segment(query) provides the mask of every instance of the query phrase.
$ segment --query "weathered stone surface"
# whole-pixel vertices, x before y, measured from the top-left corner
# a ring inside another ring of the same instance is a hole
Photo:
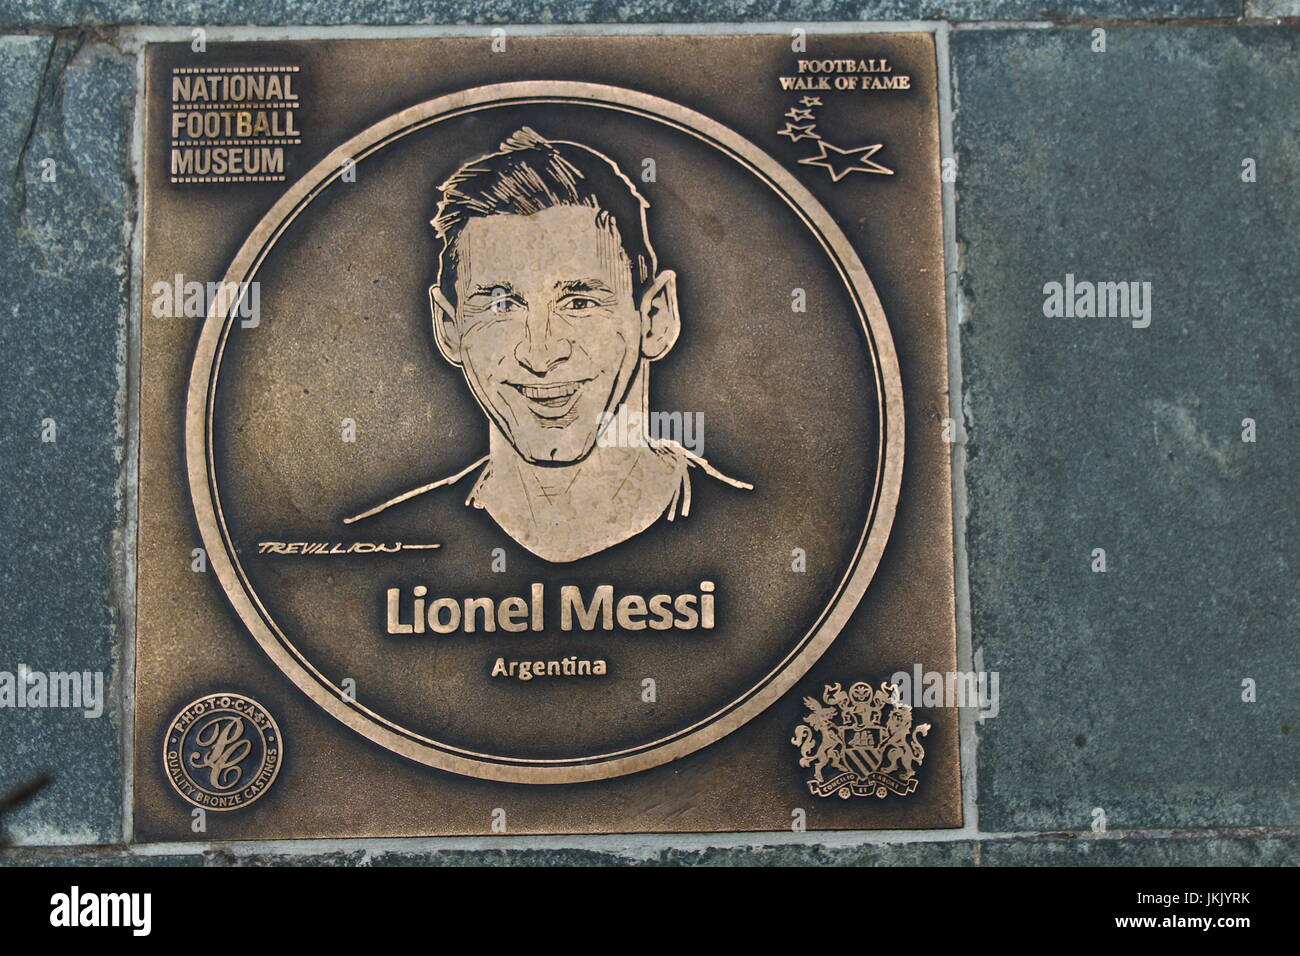
[[[1300,859],[1300,838],[1286,838],[1251,836],[1231,837],[1179,836],[1156,838],[1116,838],[1064,840],[1042,839],[987,841],[981,844],[980,863],[985,866],[1270,866],[1295,866]]]
[[[1250,18],[1269,18],[1300,17],[1300,0],[1247,0],[1245,7],[1246,16]]]
[[[472,24],[776,22],[803,23],[910,19],[991,20],[1056,20],[1062,18],[1235,18],[1241,15],[1242,0],[965,0],[866,0],[862,2],[804,0],[776,3],[769,0],[728,0],[707,3],[696,0],[642,0],[626,3],[592,0],[570,3],[559,0],[443,0],[434,4],[397,0],[368,0],[362,3],[334,0],[138,0],[129,3],[110,0],[1,0],[0,26],[55,26],[148,24],[199,26],[247,25],[426,24]]]
[[[37,849],[23,849],[0,852],[0,867],[187,867],[208,865],[209,861],[203,854],[151,854],[135,852],[119,847],[86,848],[82,847],[64,847],[56,848],[44,847]]]
[[[957,221],[963,257],[965,399],[971,421],[969,545],[974,645],[1001,676],[1002,713],[983,727],[978,741],[981,830],[1088,829],[1099,810],[1110,828],[1300,823],[1297,712],[1300,524],[1295,507],[1300,291],[1294,268],[1300,225],[1300,155],[1294,121],[1300,110],[1300,30],[1294,27],[1110,29],[1106,53],[1091,52],[1089,30],[960,32],[953,37],[960,173]],[[1150,327],[1122,318],[1046,318],[1045,283],[1078,280],[1151,282]],[[1093,573],[1094,549],[1105,549],[1106,573]],[[1243,702],[1245,680],[1256,682],[1257,703]],[[1257,442],[1243,441],[1245,419],[1256,422]],[[1243,182],[1245,160],[1254,160],[1257,182]]]
[[[100,716],[87,718],[83,708],[0,709],[0,793],[47,772],[53,784],[0,823],[17,842],[87,844],[120,839],[121,771],[119,739],[120,643],[113,570],[122,525],[125,331],[129,290],[128,218],[131,214],[128,149],[135,65],[108,47],[61,38],[25,36],[0,38],[0,230],[5,248],[6,307],[0,319],[0,481],[6,502],[0,514],[0,589],[0,671],[80,672],[100,675],[106,699]]]
[[[292,855],[276,854],[232,855],[219,849],[206,854],[209,865],[451,866],[470,865],[514,866],[906,866],[969,865],[974,863],[974,844],[966,841],[835,846],[789,844],[731,848],[606,850],[584,849],[497,849],[406,851],[387,849],[363,849],[316,855]]]
[[[403,850],[384,847],[315,853],[233,853],[222,848],[177,854],[133,851],[113,846],[91,851],[81,848],[19,849],[0,854],[0,866],[210,866],[328,866],[353,867],[557,866],[600,867],[633,866],[830,866],[834,867],[921,866],[1291,866],[1300,860],[1300,837],[1179,835],[1156,837],[1053,838],[969,840],[840,846],[786,844],[735,848],[634,850],[488,848],[448,850]]]

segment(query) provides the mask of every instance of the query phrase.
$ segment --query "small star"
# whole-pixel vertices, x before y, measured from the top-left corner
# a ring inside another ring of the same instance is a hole
[[[803,96],[800,101],[804,107],[810,108],[816,106],[822,106],[822,100],[817,97]]]
[[[810,121],[815,119],[813,111],[810,109],[792,108],[783,115],[794,121]]]
[[[792,142],[796,142],[802,139],[821,139],[820,135],[815,132],[815,124],[811,124],[802,126],[797,126],[787,123],[783,130],[778,131],[777,135],[788,136]]]
[[[838,182],[852,172],[873,173],[893,175],[894,171],[870,161],[870,157],[883,148],[883,144],[869,145],[845,150],[818,139],[819,154],[798,160],[800,164],[825,167],[834,182]],[[837,167],[836,161],[837,157],[851,157],[846,164]]]

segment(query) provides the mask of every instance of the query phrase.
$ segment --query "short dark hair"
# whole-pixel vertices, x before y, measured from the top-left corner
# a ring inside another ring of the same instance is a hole
[[[458,264],[455,243],[471,218],[505,214],[529,215],[558,206],[586,206],[597,210],[597,222],[613,231],[630,262],[634,292],[640,293],[657,273],[657,260],[649,239],[646,212],[650,204],[612,160],[594,150],[573,142],[548,140],[524,126],[500,144],[499,151],[468,161],[439,187],[441,196],[432,224],[441,243],[437,285],[454,302]]]

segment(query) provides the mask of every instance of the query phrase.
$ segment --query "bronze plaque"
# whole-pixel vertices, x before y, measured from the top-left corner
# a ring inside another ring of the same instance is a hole
[[[134,831],[136,840],[960,827],[959,711],[914,700],[894,675],[956,670],[937,64],[932,34],[536,37],[498,29],[481,37],[156,45],[148,53],[143,151],[145,238],[141,287],[138,587],[134,735]]]

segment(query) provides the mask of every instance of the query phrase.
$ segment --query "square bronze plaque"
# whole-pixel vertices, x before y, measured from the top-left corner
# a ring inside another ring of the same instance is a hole
[[[134,741],[134,838],[149,841],[420,835],[877,829],[961,826],[958,708],[918,696],[926,676],[956,671],[948,389],[936,52],[932,34],[534,37],[505,30],[473,38],[154,45],[148,52],[143,156],[145,237],[141,289],[138,585]]]

